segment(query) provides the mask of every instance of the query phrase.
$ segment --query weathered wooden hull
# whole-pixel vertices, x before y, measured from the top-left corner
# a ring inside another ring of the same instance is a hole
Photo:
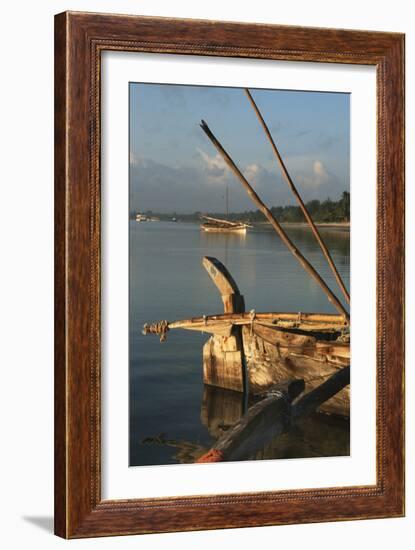
[[[305,380],[306,392],[314,389],[338,370],[350,364],[350,347],[348,329],[339,315],[302,313],[300,317],[292,313],[242,313],[228,313],[201,318],[197,318],[165,324],[169,329],[182,329],[206,333],[211,335],[203,346],[203,380],[205,384],[240,392],[259,393],[284,380],[297,378]],[[349,416],[350,391],[348,386],[320,407],[320,411]],[[225,305],[242,306],[244,301],[240,295],[223,296]],[[160,333],[163,340],[166,333],[159,330],[159,324],[146,327],[146,332]]]
[[[234,328],[230,336],[216,334],[210,337],[204,346],[203,355],[204,382],[219,387],[241,391],[247,390],[251,393],[259,393],[284,380],[296,378],[305,380],[306,391],[310,391],[322,383],[334,373],[350,363],[350,343],[334,341],[335,333],[324,334],[320,330],[294,331],[253,323]],[[348,386],[321,406],[320,411],[349,416],[350,391]]]
[[[295,378],[304,379],[307,393],[318,386],[338,370],[350,363],[350,349],[349,344],[340,344],[319,340],[310,335],[309,340],[286,346],[272,343],[257,329],[251,332],[249,327],[243,326],[242,331],[243,348],[248,380],[249,390],[255,393],[262,391],[283,380]],[[341,391],[322,405],[320,410],[325,412],[349,416],[350,399],[350,385]]]
[[[238,226],[234,227],[232,226],[220,227],[216,227],[212,225],[202,224],[201,226],[201,230],[205,232],[214,233],[221,233],[246,234],[246,226]]]

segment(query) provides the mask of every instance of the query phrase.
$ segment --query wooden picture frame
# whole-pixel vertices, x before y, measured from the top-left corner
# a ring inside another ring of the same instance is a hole
[[[55,534],[66,538],[165,532],[403,516],[404,512],[404,34],[143,17],[119,15],[66,12],[56,16],[55,29]],[[377,393],[376,444],[377,480],[374,486],[339,487],[238,494],[101,501],[100,413],[101,409],[100,360],[100,54],[106,50],[186,54],[212,56],[371,65],[377,68]]]

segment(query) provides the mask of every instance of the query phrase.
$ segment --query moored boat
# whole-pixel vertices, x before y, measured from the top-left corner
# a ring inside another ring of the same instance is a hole
[[[232,390],[256,393],[264,391],[283,380],[299,378],[304,380],[306,392],[314,389],[339,370],[350,364],[350,349],[349,326],[344,317],[338,314],[282,312],[246,312],[243,298],[234,280],[224,265],[215,258],[205,257],[202,263],[221,294],[225,312],[221,314],[197,317],[171,322],[163,321],[143,327],[143,334],[159,334],[161,342],[165,340],[168,331],[178,329],[197,331],[211,335],[203,347],[203,379],[205,384]],[[349,385],[320,406],[321,411],[349,416]]]
[[[246,223],[240,222],[231,222],[224,219],[214,218],[207,216],[200,216],[207,222],[202,223],[200,227],[202,231],[208,232],[219,233],[236,233],[245,234],[248,227],[252,227]]]

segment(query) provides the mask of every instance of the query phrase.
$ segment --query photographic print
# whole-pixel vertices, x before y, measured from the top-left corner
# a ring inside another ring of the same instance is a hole
[[[129,83],[130,194],[129,204],[130,400],[130,466],[135,466],[349,455],[350,321],[349,308],[350,234],[350,95],[342,93]]]

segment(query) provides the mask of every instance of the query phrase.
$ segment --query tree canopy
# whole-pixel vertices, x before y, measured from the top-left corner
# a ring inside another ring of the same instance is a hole
[[[331,223],[350,222],[350,193],[347,191],[343,191],[341,198],[335,202],[329,198],[322,201],[315,199],[306,203],[306,207],[314,222]],[[289,205],[284,206],[274,206],[270,209],[279,222],[293,223],[304,222],[304,217],[299,206]],[[174,217],[182,221],[196,221],[200,219],[201,212],[195,212],[190,214],[164,213],[159,213],[152,211],[140,212],[150,217],[154,216],[162,220],[167,220]],[[253,210],[241,212],[229,213],[228,219],[249,222],[260,222],[264,221],[264,215],[258,210]],[[211,213],[208,214],[213,217],[224,217],[224,213]],[[138,212],[132,212],[130,217],[134,218]]]

